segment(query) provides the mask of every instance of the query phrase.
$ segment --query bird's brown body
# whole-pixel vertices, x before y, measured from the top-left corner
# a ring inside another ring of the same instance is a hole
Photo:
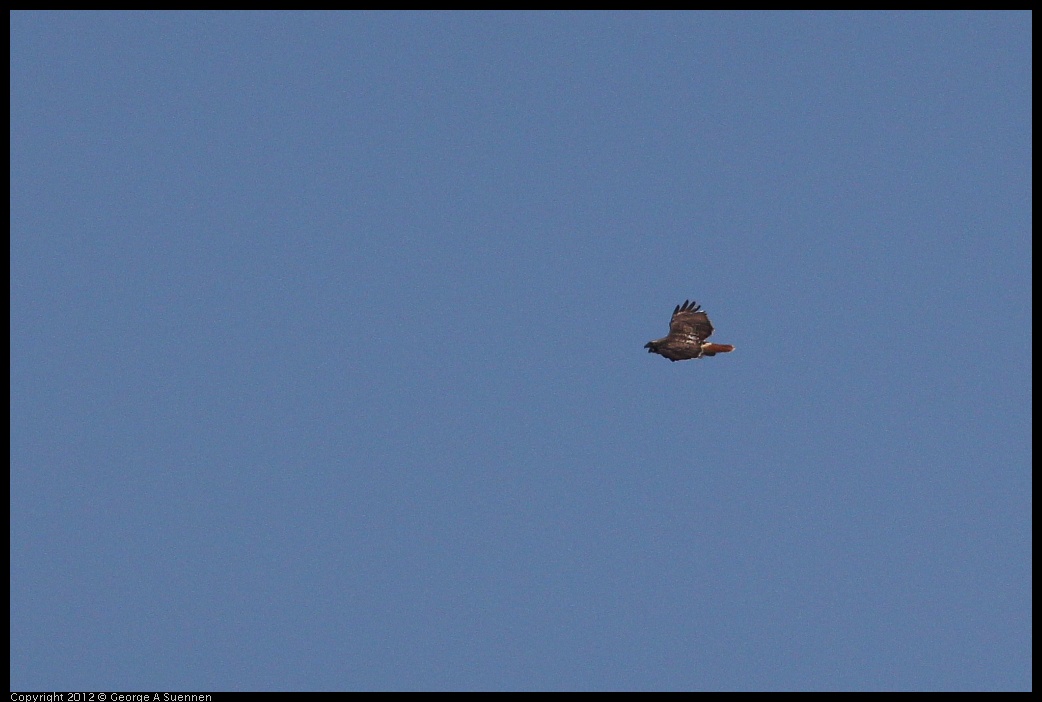
[[[685,300],[682,305],[677,305],[671,318],[670,332],[666,337],[649,342],[645,346],[649,353],[656,353],[672,361],[694,359],[734,351],[733,345],[709,343],[705,341],[712,335],[714,328],[705,312],[694,302]]]

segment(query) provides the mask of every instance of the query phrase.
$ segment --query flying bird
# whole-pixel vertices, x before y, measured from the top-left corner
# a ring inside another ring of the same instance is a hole
[[[685,300],[682,305],[677,305],[672,315],[669,328],[669,333],[666,337],[648,342],[645,346],[649,353],[656,353],[674,362],[680,360],[694,359],[733,351],[735,347],[731,345],[709,343],[705,342],[715,330],[706,313],[694,302]]]

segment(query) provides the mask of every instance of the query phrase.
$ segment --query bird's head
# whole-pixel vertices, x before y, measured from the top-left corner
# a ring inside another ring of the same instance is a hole
[[[649,354],[650,353],[654,353],[655,351],[655,346],[654,342],[647,342],[649,343],[645,344],[644,348],[648,349]]]

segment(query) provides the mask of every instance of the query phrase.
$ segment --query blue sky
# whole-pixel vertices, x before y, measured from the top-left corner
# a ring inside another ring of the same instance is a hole
[[[13,690],[172,690],[557,689],[1028,690],[1031,686],[1031,15],[1026,13],[650,14],[14,13],[11,20],[11,684]],[[690,297],[704,305],[732,354],[673,364],[641,347],[666,332],[672,307]]]

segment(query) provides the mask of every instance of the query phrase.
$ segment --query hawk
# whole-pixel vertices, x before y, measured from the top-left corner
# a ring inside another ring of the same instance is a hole
[[[682,305],[677,305],[672,315],[669,328],[669,333],[666,337],[648,342],[645,346],[649,353],[656,353],[674,362],[680,360],[694,359],[732,351],[736,348],[731,345],[709,343],[705,342],[715,330],[706,313],[694,302],[685,300]]]

